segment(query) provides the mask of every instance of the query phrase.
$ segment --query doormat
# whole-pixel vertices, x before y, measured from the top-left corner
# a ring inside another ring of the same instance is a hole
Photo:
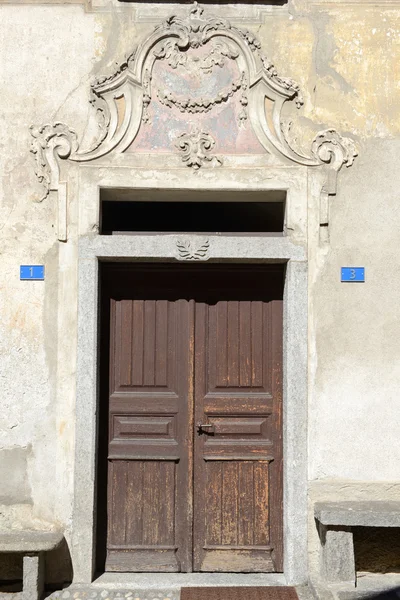
[[[237,586],[235,587],[182,587],[181,591],[180,600],[299,600],[294,587],[278,586],[256,586],[252,587],[246,586]]]

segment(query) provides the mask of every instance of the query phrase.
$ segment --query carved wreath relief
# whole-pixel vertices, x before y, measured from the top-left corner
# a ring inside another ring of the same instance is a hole
[[[96,80],[90,88],[90,100],[98,125],[97,140],[79,144],[75,132],[66,125],[58,123],[30,129],[33,137],[31,149],[36,159],[36,173],[46,196],[51,189],[58,189],[60,159],[85,163],[112,153],[141,152],[176,156],[183,165],[195,170],[211,167],[223,167],[223,154],[272,154],[284,163],[324,168],[327,172],[324,193],[331,195],[336,193],[336,176],[343,165],[350,166],[357,154],[354,142],[331,129],[317,133],[308,151],[303,151],[291,136],[289,123],[285,123],[281,113],[284,103],[293,101],[299,109],[304,102],[297,82],[279,75],[270,59],[263,54],[259,40],[251,33],[236,27],[224,18],[206,15],[204,9],[195,3],[186,16],[173,15],[156,27],[152,34],[133,50],[112,74]]]

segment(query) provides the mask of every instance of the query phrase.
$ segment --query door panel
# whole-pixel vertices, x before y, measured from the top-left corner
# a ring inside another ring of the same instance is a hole
[[[175,571],[191,569],[191,488],[188,428],[191,422],[192,400],[189,396],[192,364],[189,346],[193,328],[190,302],[184,300],[170,301],[163,299],[134,299],[123,297],[132,294],[132,290],[111,302],[111,353],[109,419],[108,531],[106,569],[113,571]]]
[[[282,435],[281,428],[282,372],[282,269],[275,266],[228,267],[221,265],[121,265],[107,265],[104,270],[110,309],[110,361],[108,407],[108,522],[106,571],[184,571],[266,572],[282,570]]]
[[[194,489],[195,498],[194,545],[194,569],[200,571],[273,571],[281,569],[282,513],[281,478],[282,465],[280,424],[281,420],[281,301],[233,301],[196,304],[195,331],[196,366],[195,389],[195,422],[206,425],[195,437],[195,466]],[[280,492],[271,489],[280,486]]]

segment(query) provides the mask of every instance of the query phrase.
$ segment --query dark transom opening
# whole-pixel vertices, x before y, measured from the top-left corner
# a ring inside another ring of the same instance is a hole
[[[165,190],[101,190],[100,232],[104,235],[146,233],[187,233],[240,234],[282,235],[284,228],[285,202],[285,191],[265,192],[233,192],[225,190],[207,191]]]

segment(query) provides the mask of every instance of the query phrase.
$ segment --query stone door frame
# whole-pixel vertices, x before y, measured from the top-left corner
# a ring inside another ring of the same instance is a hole
[[[78,333],[74,491],[71,551],[75,583],[89,584],[93,581],[95,564],[97,421],[99,396],[98,379],[99,292],[98,287],[99,262],[104,261],[146,261],[169,262],[184,259],[180,256],[178,243],[188,244],[195,250],[198,245],[207,245],[206,259],[211,262],[258,263],[278,262],[286,264],[284,300],[283,405],[284,491],[284,580],[290,585],[306,583],[308,577],[307,566],[307,372],[308,325],[307,228],[310,199],[310,192],[306,169],[297,167],[271,169],[265,178],[265,168],[245,169],[241,171],[209,171],[205,182],[181,168],[173,173],[153,170],[145,178],[142,169],[102,168],[81,165],[78,178],[71,178],[71,191],[79,200],[78,299]],[[287,235],[278,237],[197,235],[192,234],[168,235],[103,236],[92,232],[99,223],[100,191],[101,187],[114,188],[151,188],[156,196],[157,189],[187,189],[189,202],[191,189],[219,189],[271,191],[285,190],[287,194],[285,227]],[[318,209],[313,214],[318,236]],[[318,206],[318,194],[311,203]],[[132,573],[132,585],[136,579]]]

